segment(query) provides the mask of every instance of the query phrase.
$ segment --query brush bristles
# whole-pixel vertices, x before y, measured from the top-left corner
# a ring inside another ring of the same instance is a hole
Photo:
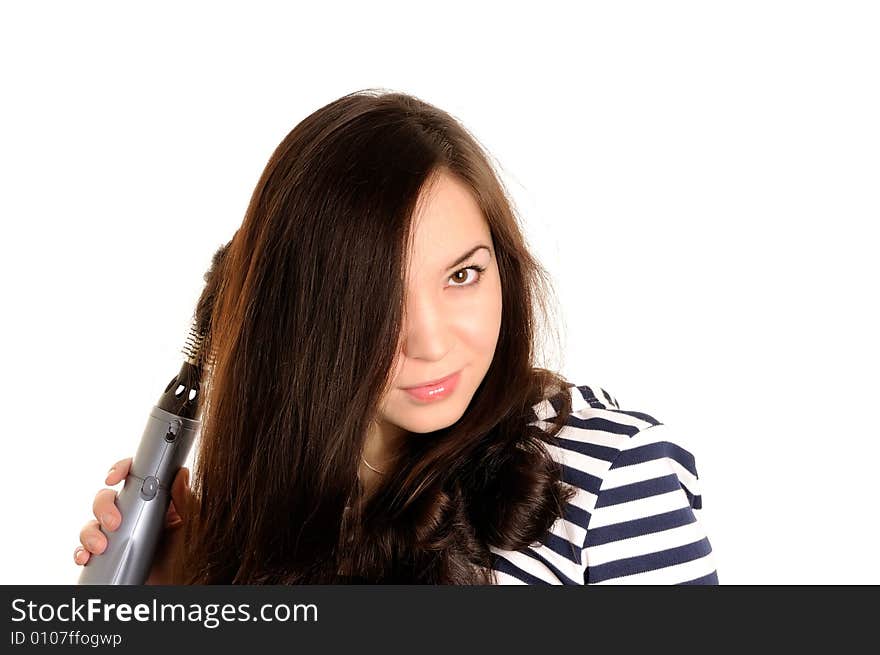
[[[215,302],[221,286],[222,278],[222,268],[227,250],[231,243],[231,241],[221,246],[213,254],[211,266],[204,275],[205,285],[200,296],[186,342],[181,352],[189,363],[195,366],[212,366],[215,360],[215,351],[206,354],[202,352],[211,323],[211,319]]]
[[[192,327],[187,337],[186,342],[182,350],[182,353],[188,362],[194,365],[197,365],[202,345],[204,341],[204,336],[200,334]]]

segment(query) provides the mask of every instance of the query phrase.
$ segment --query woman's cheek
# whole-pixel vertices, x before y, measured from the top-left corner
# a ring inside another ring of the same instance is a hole
[[[498,292],[474,299],[474,303],[469,303],[466,310],[462,312],[460,319],[460,329],[470,349],[475,353],[487,356],[491,360],[499,336],[502,312],[502,307],[500,289]]]

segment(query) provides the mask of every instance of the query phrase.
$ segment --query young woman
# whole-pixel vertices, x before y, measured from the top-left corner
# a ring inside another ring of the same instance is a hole
[[[192,488],[186,468],[175,479],[165,535],[148,583],[253,584],[380,583],[467,584],[717,583],[712,549],[695,513],[701,506],[694,459],[650,414],[625,410],[600,386],[573,383],[534,364],[539,321],[546,317],[549,277],[528,249],[504,189],[478,142],[452,116],[410,95],[369,90],[348,94],[308,116],[278,145],[257,185],[240,229],[220,252],[209,340],[216,357],[204,403]],[[99,490],[74,558],[81,565],[107,545],[99,524],[111,531],[121,523],[113,489]],[[112,486],[126,477],[131,458],[118,462],[105,481]]]

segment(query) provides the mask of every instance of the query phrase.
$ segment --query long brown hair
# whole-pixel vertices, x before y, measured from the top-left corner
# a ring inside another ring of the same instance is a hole
[[[201,439],[193,468],[193,508],[185,518],[183,551],[175,561],[175,581],[187,584],[308,584],[358,582],[379,583],[486,584],[493,582],[491,545],[516,550],[542,539],[572,493],[560,480],[561,471],[541,444],[554,436],[570,412],[569,381],[535,364],[537,336],[552,290],[547,272],[529,252],[507,193],[479,142],[451,115],[411,95],[367,89],[344,95],[303,119],[276,148],[256,185],[240,229],[219,253],[205,292],[213,303],[207,345],[216,355],[203,383]],[[363,504],[357,466],[367,431],[390,384],[404,312],[406,258],[412,218],[419,197],[441,171],[455,176],[470,188],[490,227],[502,286],[503,316],[494,358],[463,416],[455,424],[407,442],[396,467]],[[532,404],[552,396],[557,413],[550,433],[529,425]]]

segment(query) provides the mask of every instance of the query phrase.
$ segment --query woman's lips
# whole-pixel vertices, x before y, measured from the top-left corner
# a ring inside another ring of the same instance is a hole
[[[418,387],[403,389],[413,398],[420,401],[430,401],[439,400],[449,396],[455,389],[459,381],[461,371],[459,371],[435,383]]]

